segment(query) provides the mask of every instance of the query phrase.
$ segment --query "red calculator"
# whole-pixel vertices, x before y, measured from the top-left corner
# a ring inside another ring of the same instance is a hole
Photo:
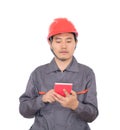
[[[63,90],[64,88],[70,95],[72,88],[72,83],[55,83],[54,87],[54,91],[59,94],[65,97],[65,94]]]

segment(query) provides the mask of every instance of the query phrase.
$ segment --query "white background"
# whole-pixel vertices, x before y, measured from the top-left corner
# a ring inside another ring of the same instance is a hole
[[[66,17],[72,21],[75,25],[79,33],[79,42],[75,54],[75,56],[79,62],[87,65],[91,67],[94,71],[96,75],[97,87],[98,94],[99,114],[98,118],[94,122],[90,124],[92,130],[113,130],[120,129],[119,123],[120,111],[120,88],[120,61],[120,50],[119,46],[120,42],[120,7],[119,0],[42,0],[1,0],[0,3],[0,121],[0,127],[5,130],[28,130],[33,123],[33,119],[27,119],[22,117],[19,113],[19,97],[25,90],[28,79],[30,74],[37,66],[50,62],[53,56],[49,48],[46,37],[47,37],[49,25],[55,17]]]

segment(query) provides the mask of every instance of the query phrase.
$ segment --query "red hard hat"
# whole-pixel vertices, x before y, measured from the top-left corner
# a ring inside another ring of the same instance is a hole
[[[78,33],[75,27],[74,26],[71,21],[70,21],[66,18],[58,18],[54,19],[54,20],[51,24],[49,28],[49,31],[47,39],[49,40],[50,37],[60,33],[67,33],[68,32],[75,33],[76,36],[78,36]]]

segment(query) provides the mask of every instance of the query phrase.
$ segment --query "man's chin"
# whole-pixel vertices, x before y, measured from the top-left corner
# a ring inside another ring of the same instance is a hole
[[[58,60],[62,61],[66,61],[70,58],[60,57],[56,57]]]
[[[63,61],[67,61],[67,59],[63,58],[59,59],[59,60]]]

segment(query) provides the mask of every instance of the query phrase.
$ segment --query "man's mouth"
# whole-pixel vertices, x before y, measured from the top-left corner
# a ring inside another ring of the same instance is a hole
[[[68,51],[60,51],[60,53],[64,54],[68,53]]]

